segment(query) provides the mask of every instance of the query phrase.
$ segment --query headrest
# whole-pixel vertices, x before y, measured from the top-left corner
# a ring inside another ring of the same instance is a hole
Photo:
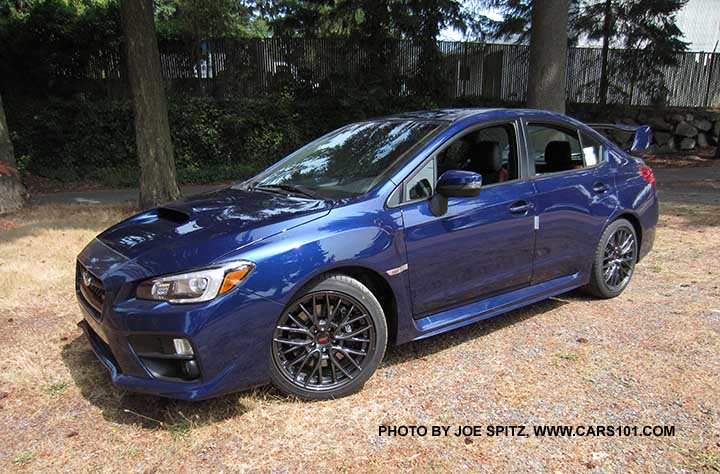
[[[470,162],[472,170],[480,173],[487,172],[494,172],[499,171],[502,167],[502,156],[499,144],[493,141],[481,141],[470,145],[469,152]]]
[[[571,147],[569,142],[563,141],[551,141],[546,145],[544,157],[549,169],[547,171],[560,171],[569,170],[573,168],[572,162]]]

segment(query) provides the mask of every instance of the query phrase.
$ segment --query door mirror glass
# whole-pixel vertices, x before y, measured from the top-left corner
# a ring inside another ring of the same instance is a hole
[[[457,170],[448,170],[439,177],[436,187],[437,193],[447,197],[474,197],[480,194],[482,181],[482,177],[479,173]]]

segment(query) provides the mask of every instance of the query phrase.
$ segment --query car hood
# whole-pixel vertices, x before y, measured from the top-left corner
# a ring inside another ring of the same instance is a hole
[[[258,191],[250,191],[226,188],[221,190],[189,197],[134,216],[108,229],[98,236],[98,240],[114,251],[144,268],[151,274],[165,274],[209,265],[221,257],[244,246],[326,215],[331,207],[331,202],[300,198]],[[98,267],[97,272],[102,273],[103,269]]]

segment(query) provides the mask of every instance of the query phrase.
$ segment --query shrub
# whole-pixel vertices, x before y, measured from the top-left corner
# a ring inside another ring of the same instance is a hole
[[[243,179],[258,172],[305,143],[341,125],[374,116],[380,116],[402,111],[434,108],[435,104],[422,97],[392,97],[379,100],[363,97],[329,97],[295,98],[288,94],[277,97],[217,100],[210,98],[169,97],[168,108],[178,179],[182,183],[203,183]],[[81,180],[95,181],[110,186],[129,186],[137,183],[137,162],[130,108],[125,101],[98,100],[40,99],[9,97],[5,101],[6,114],[20,168],[33,174],[69,182]],[[464,98],[461,106],[469,106],[482,101]]]

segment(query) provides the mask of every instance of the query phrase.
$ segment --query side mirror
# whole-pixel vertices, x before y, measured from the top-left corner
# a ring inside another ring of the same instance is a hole
[[[444,215],[447,211],[449,197],[474,197],[480,194],[482,179],[480,174],[472,172],[457,170],[449,170],[442,174],[438,180],[435,194],[431,197],[429,208],[433,215],[438,216]]]
[[[457,170],[449,170],[442,174],[438,180],[436,187],[436,192],[446,197],[475,197],[481,192],[482,177],[479,173]]]

